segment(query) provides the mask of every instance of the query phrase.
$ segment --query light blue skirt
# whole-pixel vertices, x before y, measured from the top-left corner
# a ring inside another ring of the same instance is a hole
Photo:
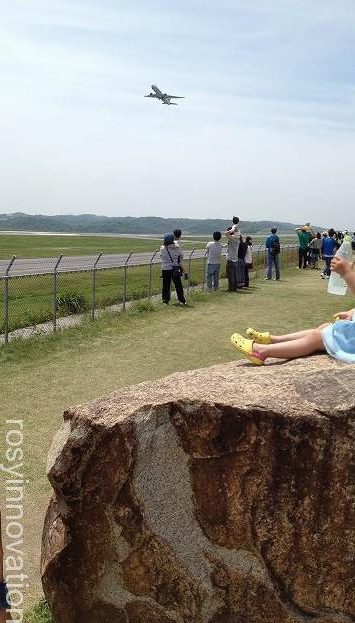
[[[345,363],[355,363],[355,321],[339,320],[323,329],[322,334],[324,345],[327,352],[333,357]]]

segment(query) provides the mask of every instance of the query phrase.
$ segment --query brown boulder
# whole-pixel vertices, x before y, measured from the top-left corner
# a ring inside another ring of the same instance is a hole
[[[355,368],[321,355],[284,364],[272,364],[259,368],[237,362],[176,374],[156,382],[131,387],[85,406],[66,411],[64,424],[54,440],[49,457],[49,476],[54,492],[47,514],[43,538],[42,567],[44,591],[57,623],[300,623],[308,620],[318,623],[355,622],[355,484]]]

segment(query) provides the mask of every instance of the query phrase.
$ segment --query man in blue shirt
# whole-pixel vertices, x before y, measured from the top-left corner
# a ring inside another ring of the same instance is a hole
[[[332,259],[338,247],[338,245],[333,235],[334,230],[330,229],[330,230],[324,232],[323,235],[322,246],[321,251],[322,257],[325,262],[325,268],[321,275],[322,279],[326,278],[329,279],[331,273],[331,269],[330,267]]]
[[[267,275],[266,280],[272,280],[272,270],[273,264],[275,267],[275,280],[280,280],[280,264],[279,260],[280,246],[279,238],[276,234],[277,228],[273,227],[271,230],[271,235],[269,235],[266,241],[265,245],[268,252],[267,263]]]

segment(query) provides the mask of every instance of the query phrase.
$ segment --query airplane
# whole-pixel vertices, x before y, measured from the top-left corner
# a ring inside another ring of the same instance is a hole
[[[155,85],[154,84],[150,86],[154,92],[152,92],[148,95],[145,95],[145,97],[156,98],[162,101],[162,104],[171,105],[177,105],[177,103],[169,101],[172,99],[176,99],[185,98],[182,96],[177,96],[169,95],[165,93],[162,93],[159,88]]]

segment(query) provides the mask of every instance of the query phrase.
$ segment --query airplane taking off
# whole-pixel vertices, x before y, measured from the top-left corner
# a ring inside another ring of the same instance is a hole
[[[155,85],[154,84],[150,86],[154,92],[151,92],[149,95],[145,95],[145,97],[156,98],[162,101],[162,104],[171,105],[177,105],[177,103],[169,101],[172,99],[177,99],[184,98],[184,96],[177,96],[169,95],[165,93],[162,93],[159,88]]]

